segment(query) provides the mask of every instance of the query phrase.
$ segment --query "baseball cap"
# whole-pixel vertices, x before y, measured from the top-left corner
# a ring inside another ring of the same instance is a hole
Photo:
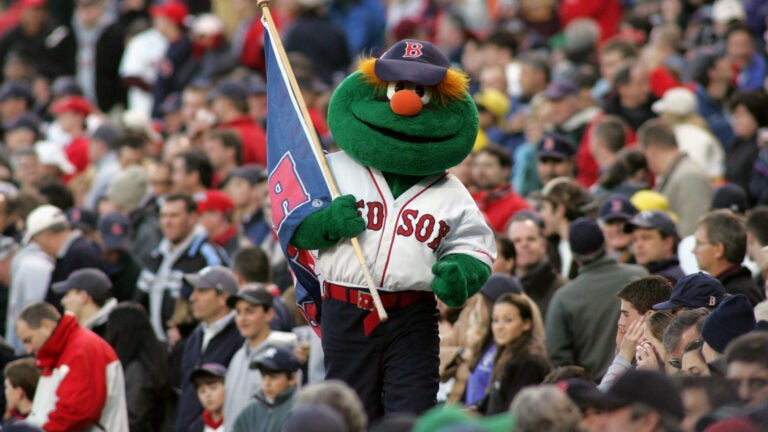
[[[65,174],[75,174],[76,168],[68,158],[62,146],[58,143],[47,141],[38,141],[34,145],[40,164],[55,166]]]
[[[266,84],[263,78],[258,74],[250,74],[243,80],[248,89],[249,95],[257,95],[266,93]]]
[[[108,147],[112,147],[113,144],[120,136],[121,131],[118,127],[111,123],[107,122],[102,124],[95,129],[91,135],[91,140],[99,140],[104,142]]]
[[[261,353],[260,353],[250,365],[250,369],[256,369],[279,372],[296,372],[300,367],[298,359],[292,351],[279,347],[269,346]]]
[[[226,302],[230,309],[234,309],[234,308],[238,301],[242,300],[252,305],[260,305],[268,307],[273,307],[273,299],[271,294],[262,286],[255,286],[255,287],[241,291],[228,297]]]
[[[168,114],[177,112],[181,110],[182,104],[182,100],[181,96],[177,91],[168,95],[164,100],[160,107],[161,112],[164,114]]]
[[[639,211],[656,210],[668,211],[669,205],[667,198],[658,192],[649,190],[641,190],[634,193],[630,199],[630,201]]]
[[[693,308],[705,307],[712,308],[719,304],[725,294],[725,290],[722,284],[719,280],[708,274],[701,272],[687,275],[677,281],[669,299],[670,300],[652,305],[652,309],[657,310],[662,310],[682,307]]]
[[[547,99],[555,101],[560,100],[566,97],[571,95],[575,95],[579,93],[579,89],[577,85],[569,81],[561,80],[555,80],[549,84],[545,90],[544,95]]]
[[[574,157],[577,151],[575,145],[566,137],[556,134],[549,133],[544,135],[544,136],[537,146],[537,151],[536,155],[537,159],[549,158],[550,159],[563,160]]]
[[[569,231],[569,238],[570,248],[574,254],[583,255],[587,255],[599,251],[604,245],[605,240],[602,231],[595,220],[587,217],[580,217],[571,224]]]
[[[680,396],[676,388],[668,377],[656,371],[636,369],[629,371],[620,377],[609,389],[605,394],[602,400],[604,409],[611,410],[622,408],[634,403],[641,403],[648,406],[661,413],[665,413],[681,421],[684,416],[684,407]]]
[[[193,287],[204,289],[215,289],[221,292],[229,293],[230,295],[237,294],[238,288],[238,284],[234,274],[229,268],[222,266],[208,266],[195,273],[189,274],[185,274],[183,278],[187,283]]]
[[[636,228],[649,229],[655,229],[659,231],[663,234],[678,237],[677,229],[675,223],[670,216],[665,211],[654,210],[650,211],[642,211],[630,219],[624,226],[624,233],[632,233]]]
[[[185,19],[189,13],[187,8],[182,2],[171,0],[159,5],[150,6],[150,15],[153,17],[161,16],[167,18],[178,26],[183,26]]]
[[[6,132],[17,129],[27,129],[39,134],[40,122],[41,124],[40,118],[36,114],[29,112],[24,113],[13,120],[5,124],[5,128]]]
[[[265,180],[269,177],[266,170],[262,165],[256,164],[247,164],[249,165],[240,166],[235,168],[230,171],[230,176],[233,177],[242,178],[248,181],[253,185]]]
[[[702,339],[718,353],[723,353],[729,342],[736,338],[753,330],[756,323],[752,306],[748,298],[742,294],[736,294],[725,298],[709,315],[705,320],[701,330]]]
[[[494,302],[505,293],[522,294],[522,288],[520,284],[515,278],[510,275],[501,273],[493,273],[481,287],[480,292],[482,294],[492,302]]]
[[[599,210],[599,219],[604,222],[608,222],[620,219],[628,221],[638,214],[638,210],[624,195],[616,194],[608,198],[601,206]]]
[[[207,190],[196,200],[198,213],[204,213],[208,211],[218,211],[224,213],[228,213],[234,210],[234,202],[231,197],[222,191],[209,189]]]
[[[696,111],[697,107],[697,102],[695,94],[686,87],[674,87],[665,92],[660,100],[656,101],[652,106],[652,110],[656,113],[666,113],[680,115],[687,115]]]
[[[74,112],[86,116],[90,114],[93,110],[93,107],[89,101],[81,96],[75,95],[71,95],[63,98],[52,105],[50,111],[54,114],[61,114],[67,112]]]
[[[432,86],[442,82],[450,66],[450,60],[436,47],[428,42],[417,40],[407,39],[396,43],[385,52],[375,61],[374,68],[375,75],[383,81],[407,81],[426,86]]]
[[[113,285],[108,276],[102,271],[96,268],[82,268],[71,273],[66,280],[52,284],[52,289],[54,293],[63,294],[70,290],[75,289],[87,292],[96,302],[105,300],[110,296]]]
[[[733,20],[742,20],[746,19],[746,12],[740,0],[718,0],[713,3],[711,15],[713,21],[717,23],[726,24]]]
[[[218,16],[210,13],[204,13],[195,18],[191,26],[192,33],[193,35],[208,36],[215,36],[223,33],[224,29],[224,23]]]
[[[98,217],[95,213],[82,207],[73,207],[67,210],[67,217],[71,225],[76,228],[91,231],[96,230]]]
[[[18,250],[19,246],[13,238],[5,236],[0,236],[0,261],[4,261],[8,259]]]
[[[711,209],[728,209],[736,213],[745,213],[747,209],[747,195],[744,189],[739,185],[732,183],[728,183],[717,188],[713,195],[711,205]]]
[[[75,78],[71,76],[61,76],[54,80],[51,86],[51,91],[54,97],[58,98],[63,96],[78,95],[83,96],[83,91],[81,87]]]
[[[29,85],[21,81],[10,81],[0,85],[0,101],[4,101],[11,98],[18,99],[25,99],[28,104],[32,104],[34,100],[34,96]]]
[[[117,212],[113,212],[104,215],[99,219],[98,228],[104,245],[107,250],[117,250],[130,251],[132,247],[132,225],[130,219],[121,213]]]
[[[218,97],[223,97],[232,100],[237,100],[246,101],[248,94],[248,88],[238,80],[234,79],[225,79],[214,88],[208,95],[208,100],[211,101]]]
[[[224,379],[226,376],[227,368],[219,363],[206,363],[196,367],[190,374],[190,381],[194,383],[198,378],[206,376],[210,376]]]
[[[503,92],[493,88],[489,88],[475,94],[474,99],[478,109],[484,109],[492,114],[497,121],[502,122],[510,107],[510,98]]]
[[[68,224],[68,220],[64,212],[59,208],[49,204],[48,204],[37,207],[28,216],[25,224],[26,228],[26,232],[23,238],[23,243],[26,244],[36,235],[58,224]]]

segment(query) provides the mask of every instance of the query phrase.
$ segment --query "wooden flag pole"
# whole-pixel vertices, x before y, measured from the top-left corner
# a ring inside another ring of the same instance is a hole
[[[311,141],[320,162],[321,168],[334,198],[340,195],[338,188],[325,156],[307,109],[301,92],[287,57],[269,8],[269,0],[259,0],[258,4],[261,9],[271,37],[275,45],[277,54],[285,69],[290,84],[305,123],[311,131],[310,136]],[[389,318],[383,305],[358,239],[350,238],[355,253],[360,264],[378,315],[381,321],[385,321]]]

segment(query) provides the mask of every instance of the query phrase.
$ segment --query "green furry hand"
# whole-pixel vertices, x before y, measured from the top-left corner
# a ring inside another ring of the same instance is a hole
[[[468,255],[460,254],[452,254],[443,258],[433,265],[432,270],[435,277],[431,284],[432,291],[447,305],[453,307],[462,306],[470,296],[474,295],[482,286],[490,275],[490,268],[479,260]]]
[[[353,195],[344,195],[333,200],[331,205],[308,216],[299,226],[294,233],[291,243],[298,248],[309,250],[331,248],[342,238],[351,238],[357,236],[365,230],[366,225],[365,221],[358,213],[357,201]]]

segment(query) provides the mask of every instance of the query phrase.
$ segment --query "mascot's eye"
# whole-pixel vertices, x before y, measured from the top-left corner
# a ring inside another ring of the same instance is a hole
[[[431,91],[427,88],[421,85],[401,81],[399,82],[394,82],[389,84],[387,88],[387,98],[391,100],[396,92],[405,89],[414,91],[420,98],[423,104],[425,105],[429,103],[431,99]]]

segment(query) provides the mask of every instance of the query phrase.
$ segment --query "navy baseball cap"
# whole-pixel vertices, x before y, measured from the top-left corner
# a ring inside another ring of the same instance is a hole
[[[623,375],[611,386],[602,399],[602,407],[609,411],[622,408],[635,403],[641,403],[650,407],[660,413],[665,413],[681,421],[684,417],[684,407],[679,393],[670,379],[665,375],[656,371],[635,369],[630,371]]]
[[[248,93],[248,88],[238,80],[234,79],[226,79],[216,86],[210,93],[207,100],[211,101],[218,97],[224,97],[231,100],[246,100]]]
[[[205,376],[209,376],[224,379],[226,376],[227,368],[219,363],[206,363],[196,367],[190,374],[190,381],[194,383],[197,378]]]
[[[571,95],[575,95],[579,93],[579,88],[576,84],[569,81],[561,80],[555,80],[548,85],[544,93],[544,95],[547,99],[556,101],[564,98]]]
[[[182,97],[177,91],[168,95],[160,106],[160,111],[164,114],[174,113],[180,111],[182,106]]]
[[[98,217],[95,213],[82,207],[73,207],[67,210],[67,218],[72,226],[79,229],[92,231],[96,230]]]
[[[721,282],[713,276],[702,272],[687,275],[678,280],[671,294],[670,299],[664,302],[658,303],[652,306],[652,310],[661,310],[678,308],[682,307],[691,308],[697,308],[701,307],[712,308],[716,307],[721,301],[725,294],[725,290]]]
[[[601,206],[599,210],[599,219],[604,222],[608,222],[619,219],[624,220],[631,220],[638,212],[637,208],[632,204],[628,198],[623,195],[617,194],[608,198]]]
[[[0,85],[0,101],[4,101],[11,98],[20,99],[25,99],[30,105],[34,100],[34,96],[29,85],[21,81],[10,81]]]
[[[703,324],[701,331],[702,339],[718,353],[723,353],[730,342],[738,337],[751,331],[755,328],[756,321],[754,315],[753,308],[748,298],[743,294],[736,294],[726,298],[708,315]]]
[[[663,234],[679,237],[675,223],[668,213],[660,210],[649,210],[640,212],[630,219],[624,227],[624,233],[632,233],[636,228],[649,229],[654,229],[658,230]]]
[[[113,285],[108,276],[102,271],[96,268],[83,268],[73,272],[68,276],[66,280],[52,284],[52,290],[57,294],[63,294],[73,289],[87,292],[96,302],[107,299],[111,293]]]
[[[744,189],[739,185],[732,183],[728,183],[717,188],[712,197],[711,206],[712,209],[728,209],[736,213],[745,213],[747,209],[747,195]]]
[[[385,81],[407,81],[426,86],[434,86],[442,81],[451,65],[447,57],[436,47],[429,42],[407,39],[398,42],[387,50],[382,56],[375,61],[374,70],[377,77]]]
[[[481,287],[480,292],[482,294],[492,302],[494,302],[504,294],[510,293],[515,294],[521,294],[523,290],[517,279],[508,274],[498,273],[493,273]]]
[[[267,307],[273,307],[273,297],[266,289],[266,288],[260,285],[252,286],[256,284],[249,284],[253,288],[245,289],[228,297],[226,303],[230,309],[234,309],[238,301],[242,300],[252,305],[261,305]]]
[[[258,369],[263,371],[282,372],[296,372],[300,367],[298,359],[292,351],[279,347],[270,346],[257,356],[255,360],[250,365],[250,369]]]
[[[267,179],[268,175],[266,169],[262,165],[258,164],[247,164],[249,165],[240,166],[233,168],[230,172],[230,176],[233,177],[242,178],[248,181],[253,185],[261,182]]]
[[[71,76],[61,76],[54,80],[51,86],[51,91],[54,97],[58,98],[66,96],[76,95],[83,96],[83,91],[81,87],[75,78]]]
[[[229,293],[230,295],[237,294],[238,290],[238,285],[237,280],[233,272],[229,268],[222,266],[207,266],[196,273],[183,275],[184,281],[193,287],[204,289],[215,289],[221,292]]]
[[[39,134],[40,122],[41,124],[40,118],[35,114],[30,112],[26,112],[19,116],[15,119],[6,123],[5,128],[6,132],[17,129],[27,129]]]
[[[132,224],[130,219],[121,213],[117,212],[112,212],[101,217],[98,224],[98,229],[105,247],[108,250],[119,250],[130,251],[132,247]]]
[[[544,135],[543,139],[539,142],[536,155],[537,159],[547,158],[550,159],[563,160],[574,157],[577,152],[576,146],[572,142],[571,140],[564,136],[556,134],[549,133]]]

